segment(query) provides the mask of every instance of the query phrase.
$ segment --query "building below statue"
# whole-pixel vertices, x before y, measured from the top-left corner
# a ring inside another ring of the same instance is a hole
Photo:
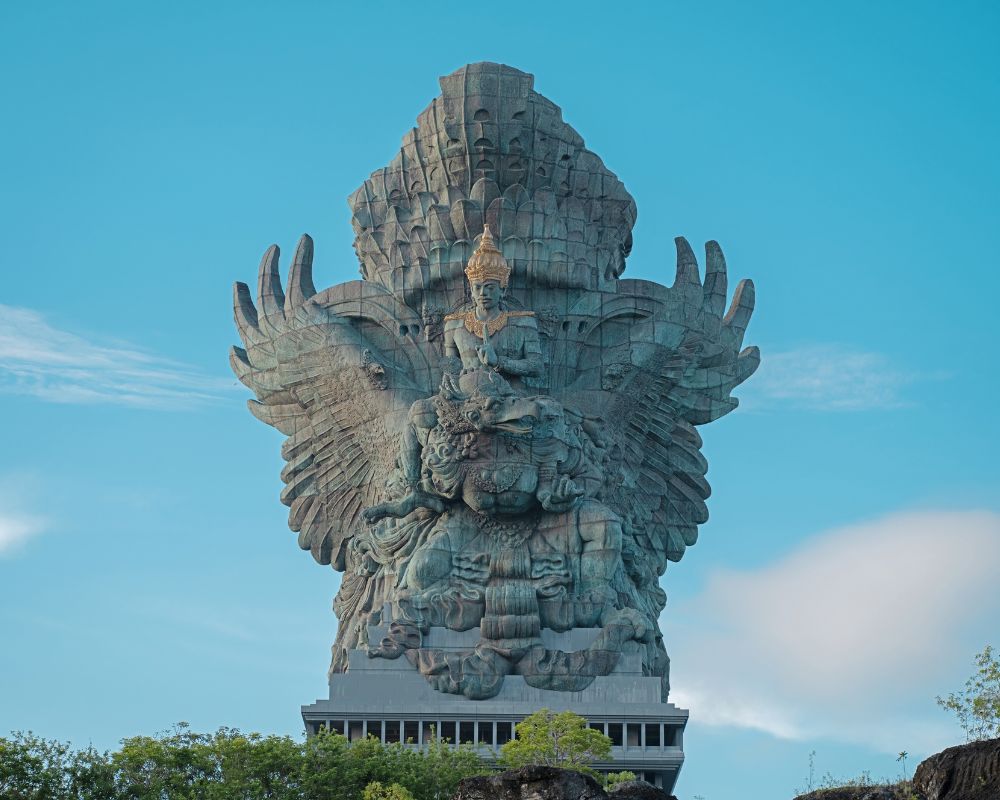
[[[501,745],[512,738],[515,724],[543,707],[556,711],[570,710],[586,718],[589,725],[607,734],[612,740],[612,761],[592,765],[601,773],[627,770],[667,792],[672,791],[683,761],[683,733],[689,713],[661,700],[661,679],[642,675],[640,653],[624,654],[612,674],[598,678],[580,692],[560,692],[529,687],[521,676],[508,676],[499,694],[485,701],[437,693],[405,659],[392,660],[369,658],[365,650],[355,649],[349,652],[347,672],[330,675],[330,698],[302,707],[302,718],[310,736],[324,727],[356,741],[372,734],[386,743],[407,742],[419,747],[436,735],[453,743],[473,743],[486,761],[494,761]],[[587,648],[601,630],[578,628],[561,634],[544,628],[541,637],[547,648],[574,651]],[[475,646],[480,631],[457,632],[433,627],[425,639],[427,646],[464,651]],[[371,641],[381,640],[385,626],[370,625],[368,633]]]

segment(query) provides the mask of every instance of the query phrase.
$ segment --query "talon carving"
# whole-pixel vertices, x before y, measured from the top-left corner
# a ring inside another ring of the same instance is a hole
[[[441,499],[425,492],[413,491],[398,500],[382,503],[362,510],[362,517],[368,524],[373,524],[387,517],[403,518],[419,508],[425,508],[442,514],[446,507]]]

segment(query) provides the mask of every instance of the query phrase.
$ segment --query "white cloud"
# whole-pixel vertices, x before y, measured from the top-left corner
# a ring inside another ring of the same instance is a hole
[[[51,522],[43,517],[25,509],[34,505],[30,501],[37,497],[37,482],[31,475],[9,473],[0,476],[0,558],[12,555],[20,551],[29,540],[49,530]]]
[[[752,571],[719,570],[710,577],[702,594],[690,601],[669,606],[663,620],[668,647],[673,657],[674,702],[691,707],[693,716],[703,723],[761,729],[783,738],[828,737],[867,744],[891,752],[905,748],[929,752],[957,741],[960,730],[934,703],[935,696],[958,688],[971,671],[971,657],[999,632],[1000,515],[988,512],[921,512],[895,515],[818,535],[779,561]]]
[[[216,400],[231,382],[205,375],[191,368],[122,343],[98,343],[51,326],[40,313],[30,309],[0,305],[0,392],[31,395],[46,401],[59,403],[110,404],[149,408],[176,409],[187,408]]]
[[[810,345],[788,351],[763,354],[760,367],[741,394],[741,403],[746,407],[790,406],[823,411],[849,411],[897,407],[903,404],[902,389],[918,377],[895,368],[883,354],[857,351],[837,345]]]
[[[0,510],[0,557],[11,554],[21,547],[27,540],[45,531],[45,522],[39,517],[26,515]]]

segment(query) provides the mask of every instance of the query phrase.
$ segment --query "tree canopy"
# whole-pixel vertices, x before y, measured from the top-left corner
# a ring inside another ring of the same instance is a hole
[[[371,800],[442,800],[451,796],[461,778],[485,772],[484,764],[472,749],[432,742],[420,750],[403,744],[384,744],[374,738],[353,742],[340,735],[324,732],[300,742],[286,736],[267,736],[223,728],[212,734],[195,733],[183,722],[170,731],[153,736],[137,736],[123,740],[119,750],[103,753],[91,748],[75,751],[67,744],[20,732],[0,740],[0,796],[7,800],[358,800],[366,795]]]
[[[1000,662],[991,645],[987,645],[983,651],[975,656],[976,672],[967,680],[964,688],[958,693],[952,692],[945,698],[937,697],[937,702],[942,708],[954,712],[960,725],[965,733],[967,741],[978,741],[1000,736]]]
[[[569,711],[555,713],[548,709],[542,709],[526,718],[516,726],[516,738],[505,743],[501,748],[500,764],[509,768],[531,765],[545,765],[570,769],[590,774],[596,774],[590,765],[597,761],[609,761],[611,752],[611,740],[600,731],[588,728],[584,717]]]

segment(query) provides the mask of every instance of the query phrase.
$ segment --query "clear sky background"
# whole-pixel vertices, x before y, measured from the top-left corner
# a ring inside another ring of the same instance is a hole
[[[324,695],[338,576],[298,550],[279,501],[280,436],[245,411],[247,392],[228,373],[232,281],[254,282],[258,257],[274,241],[289,254],[302,231],[315,237],[320,288],[357,276],[346,196],[395,153],[403,135],[438,91],[437,78],[470,61],[497,60],[525,70],[632,192],[640,211],[626,276],[672,281],[674,235],[723,243],[733,277],[754,277],[759,305],[746,339],[762,349],[763,365],[739,391],[741,409],[703,430],[714,493],[700,542],[663,579],[670,601],[663,617],[677,702],[691,708],[681,798],[782,798],[805,786],[811,750],[820,775],[898,775],[897,752],[909,750],[911,763],[962,738],[959,728],[933,702],[971,674],[973,653],[1000,640],[1000,488],[997,355],[1000,225],[1000,5],[971,2],[535,3],[524,5],[398,3],[2,3],[0,65],[0,420],[0,731],[22,729],[104,748],[184,719],[202,731],[220,726],[298,734],[299,706]]]

